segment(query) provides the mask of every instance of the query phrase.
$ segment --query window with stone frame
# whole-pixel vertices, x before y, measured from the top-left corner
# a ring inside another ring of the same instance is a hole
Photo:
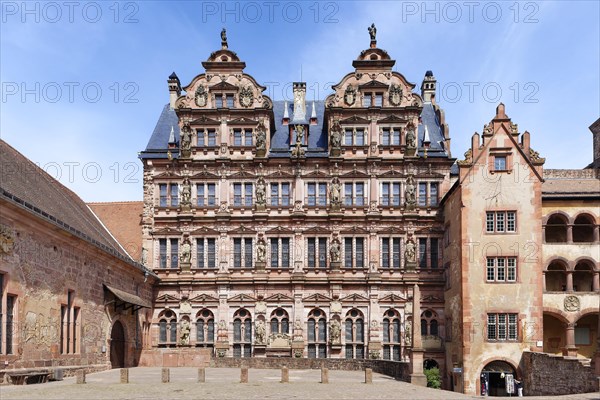
[[[343,251],[344,267],[350,269],[360,269],[364,268],[365,264],[365,260],[366,240],[364,237],[347,237],[343,239]]]
[[[251,269],[253,266],[253,238],[243,237],[245,238],[233,238],[233,267],[237,269],[243,268],[247,269]]]
[[[439,336],[439,325],[438,316],[436,312],[432,310],[424,310],[421,315],[421,334],[424,336],[428,335],[435,336]]]
[[[419,268],[423,269],[430,268],[434,269],[439,267],[440,257],[440,238],[434,237],[425,238],[421,237],[422,238],[418,238],[418,264]]]
[[[196,202],[197,206],[202,207],[217,207],[217,184],[214,182],[205,182],[201,183],[196,183]]]
[[[486,233],[516,233],[516,211],[486,211]]]
[[[159,183],[158,186],[159,199],[158,200],[158,207],[175,207],[179,206],[179,185],[176,183]]]
[[[249,182],[234,182],[233,185],[233,195],[234,193],[233,201],[233,207],[252,207],[253,203],[253,183]]]
[[[319,207],[323,206],[324,208],[327,204],[327,183],[323,182],[306,182],[306,190],[307,196],[305,200],[305,204],[312,207],[318,206]]]
[[[401,361],[401,321],[400,314],[395,309],[389,309],[384,314],[382,327],[383,333],[383,359],[386,360]]]
[[[350,359],[361,359],[365,358],[365,336],[364,317],[361,311],[356,309],[351,309],[346,315],[344,323],[345,331],[345,358]]]
[[[383,146],[401,146],[401,129],[397,127],[382,127],[381,130],[380,144]]]
[[[365,182],[345,182],[344,185],[344,206],[349,207],[355,206],[360,207],[365,205],[367,201],[365,193]]]
[[[270,334],[274,335],[275,334],[290,334],[289,320],[289,316],[287,312],[282,308],[278,308],[271,313],[270,324]]]
[[[216,138],[217,134],[215,128],[206,128],[204,129],[199,129],[196,131],[197,141],[197,147],[217,147]]]
[[[61,321],[60,344],[60,354],[72,354],[79,353],[80,325],[80,307],[74,306],[74,299],[75,295],[73,290],[67,290],[67,303],[61,305]]]
[[[253,147],[253,132],[252,128],[232,128],[233,140],[233,147]]]
[[[434,207],[438,206],[439,202],[439,186],[438,182],[419,182],[418,187],[418,203],[419,207]]]
[[[196,267],[199,269],[216,269],[217,252],[217,248],[218,238],[213,238],[204,237],[200,238],[196,238]]]
[[[15,318],[17,314],[17,296],[9,293],[5,290],[5,285],[8,281],[5,274],[0,273],[0,355],[3,354],[10,355],[15,354],[15,350],[16,346],[14,333],[16,328],[15,323]],[[5,308],[3,308],[3,304],[5,304]]]
[[[314,309],[309,312],[307,323],[307,342],[308,358],[327,358],[327,320],[326,315],[321,309]]]
[[[245,357],[243,358],[252,357],[252,318],[250,312],[243,308],[236,311],[234,315],[233,326],[233,357],[236,358]]]
[[[175,238],[160,238],[157,240],[159,251],[159,263],[158,268],[163,269],[176,269],[180,266],[178,265],[179,259],[179,239]]]
[[[215,339],[215,331],[214,316],[212,312],[208,309],[202,309],[197,313],[196,324],[196,346],[203,347],[212,347],[214,343]]]
[[[400,269],[401,263],[401,247],[402,239],[399,237],[384,237],[380,239],[380,248],[381,260],[380,262],[381,268],[386,268]]]
[[[516,341],[518,338],[518,314],[514,313],[487,313],[487,341]]]
[[[288,237],[275,237],[269,239],[270,247],[270,264],[271,268],[289,268],[291,264],[291,245],[292,239]]]
[[[504,257],[500,256],[498,257],[487,257],[486,262],[486,282],[516,282],[517,274],[517,257]]]
[[[307,247],[307,264],[308,268],[313,269],[317,268],[322,269],[326,269],[328,266],[328,238],[324,237],[310,237],[306,239]]]
[[[381,182],[380,187],[381,188],[380,205],[385,207],[392,206],[401,206],[401,190],[402,184],[399,182]]]
[[[291,192],[291,184],[288,182],[270,182],[270,197],[269,201],[272,207],[286,207],[290,206]]]
[[[159,332],[158,339],[158,345],[162,347],[163,346],[175,346],[177,343],[177,318],[175,313],[171,310],[164,310],[159,314],[158,323]]]
[[[365,146],[367,141],[366,134],[366,129],[363,127],[345,127],[344,130],[343,146]]]

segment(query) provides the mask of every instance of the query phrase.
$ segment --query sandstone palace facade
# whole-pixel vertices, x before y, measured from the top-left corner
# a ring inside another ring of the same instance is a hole
[[[599,332],[600,254],[600,119],[590,127],[594,137],[594,162],[581,170],[544,170],[545,159],[534,150],[536,135],[520,131],[501,103],[462,157],[452,155],[449,129],[435,97],[437,81],[429,70],[418,87],[394,69],[395,60],[377,45],[375,26],[370,27],[370,46],[361,52],[324,101],[308,99],[306,82],[294,82],[290,101],[275,101],[264,94],[266,88],[245,71],[246,65],[230,47],[224,30],[220,47],[202,63],[204,70],[183,87],[175,72],[168,77],[169,103],[165,106],[145,149],[138,155],[143,165],[143,202],[86,204],[3,142],[2,164],[22,166],[2,175],[2,215],[0,281],[0,351],[1,377],[18,369],[142,366],[198,366],[247,359],[273,361],[286,356],[285,362],[334,359],[368,360],[412,383],[424,384],[423,368],[439,367],[445,389],[472,394],[505,395],[513,377],[525,382],[525,394],[549,394],[548,379],[555,382],[552,393],[598,390],[595,376],[600,374]],[[53,256],[47,262],[29,249]]]

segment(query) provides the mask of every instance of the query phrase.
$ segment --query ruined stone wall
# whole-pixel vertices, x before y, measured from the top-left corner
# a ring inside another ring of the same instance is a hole
[[[593,392],[599,390],[598,379],[593,370],[590,366],[586,366],[576,359],[572,358],[566,358],[542,353],[526,352],[522,355],[523,376],[524,394],[527,396],[543,396],[572,394]]]

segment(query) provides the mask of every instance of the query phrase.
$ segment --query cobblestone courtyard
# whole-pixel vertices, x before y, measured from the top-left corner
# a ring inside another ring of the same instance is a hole
[[[239,384],[240,370],[232,368],[206,368],[206,383],[197,383],[197,368],[171,368],[171,383],[161,383],[161,368],[131,368],[130,373],[130,384],[119,384],[119,370],[111,370],[87,375],[87,384],[76,384],[74,376],[63,381],[24,386],[0,386],[0,396],[1,400],[16,399],[84,399],[88,400],[103,399],[194,399],[202,398],[221,399],[414,399],[475,399],[479,396],[468,396],[451,392],[420,387],[397,381],[384,375],[373,373],[373,384],[364,384],[364,371],[329,371],[329,384],[320,384],[320,370],[289,370],[290,383],[280,383],[281,371],[274,369],[249,369],[249,384]],[[557,399],[599,399],[597,392],[588,394],[553,397]]]

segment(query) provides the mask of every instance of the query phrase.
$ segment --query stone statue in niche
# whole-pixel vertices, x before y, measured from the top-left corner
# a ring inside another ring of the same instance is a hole
[[[341,260],[341,249],[340,242],[337,238],[332,241],[330,248],[330,257],[332,262],[340,262]]]
[[[303,144],[304,142],[304,126],[300,125],[295,125],[294,128],[294,130],[296,134],[296,144]]]
[[[257,181],[256,185],[255,194],[255,201],[257,206],[264,206],[266,203],[266,185],[265,181],[263,177],[260,177]]]
[[[261,120],[256,130],[256,149],[259,150],[265,150],[266,148],[266,129],[262,120]]]
[[[338,120],[334,120],[331,130],[330,137],[330,142],[333,150],[334,149],[339,149],[341,145],[342,133],[342,129],[340,125]]]
[[[406,140],[406,144],[407,148],[413,149],[416,148],[416,137],[414,128],[411,124],[407,129]]]
[[[258,344],[265,344],[266,340],[266,330],[265,323],[261,320],[260,320],[255,323],[255,343]]]
[[[337,344],[341,344],[341,327],[340,323],[337,319],[333,319],[330,324],[330,343],[334,345]]]
[[[191,332],[190,324],[187,319],[185,319],[181,322],[180,329],[180,344],[183,345],[189,345],[190,341],[190,330]]]
[[[256,248],[257,260],[257,262],[266,262],[266,245],[265,240],[261,238],[261,239],[258,240]]]
[[[188,177],[185,177],[183,181],[181,192],[181,204],[182,208],[189,207],[191,204],[191,186],[190,181]]]
[[[338,205],[338,207],[341,203],[341,184],[339,180],[339,178],[335,177],[332,181],[330,188],[330,194],[331,204],[334,205]]]
[[[411,344],[411,331],[410,324],[407,324],[405,328],[404,342],[405,346],[410,346]]]
[[[409,239],[406,243],[405,249],[405,253],[404,254],[406,263],[415,263],[416,261],[416,252],[415,245],[412,239]]]
[[[191,154],[191,129],[189,123],[185,122],[181,130],[181,137],[180,146],[181,156],[184,158],[189,158]]]
[[[189,264],[191,260],[191,245],[190,241],[187,237],[183,242],[181,252],[180,259],[182,264]]]
[[[407,180],[407,182],[405,192],[405,201],[407,209],[414,209],[414,208],[416,204],[416,189],[414,179],[412,175],[410,175]]]

